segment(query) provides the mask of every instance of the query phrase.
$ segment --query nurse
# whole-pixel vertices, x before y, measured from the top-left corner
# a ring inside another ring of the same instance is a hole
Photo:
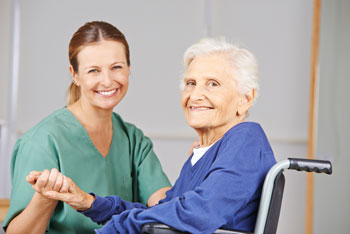
[[[135,126],[124,121],[113,109],[123,99],[127,92],[129,83],[130,66],[129,47],[124,35],[116,28],[107,22],[88,22],[77,30],[71,40],[69,46],[69,57],[70,63],[69,70],[73,79],[68,92],[68,105],[56,111],[44,119],[22,136],[17,142],[13,151],[11,166],[12,187],[10,208],[3,225],[8,233],[80,233],[93,233],[94,229],[102,227],[77,212],[68,205],[45,197],[39,192],[35,192],[26,181],[26,177],[30,171],[44,171],[41,178],[48,180],[41,188],[56,191],[65,191],[66,186],[58,186],[64,179],[63,174],[73,179],[83,190],[94,191],[103,196],[116,194],[126,201],[139,202],[149,206],[156,204],[170,187],[168,179],[162,170],[160,163],[153,150],[152,142]]]

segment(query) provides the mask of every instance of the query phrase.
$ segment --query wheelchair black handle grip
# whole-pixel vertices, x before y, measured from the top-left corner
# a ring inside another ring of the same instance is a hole
[[[330,161],[326,160],[302,159],[304,158],[289,158],[290,164],[289,169],[293,169],[299,171],[313,172],[320,173],[332,174],[332,165]]]

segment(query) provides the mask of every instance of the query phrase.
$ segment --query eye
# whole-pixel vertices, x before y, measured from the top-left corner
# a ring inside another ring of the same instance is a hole
[[[112,66],[114,67],[111,69],[116,70],[123,68],[121,65],[114,65],[116,66]]]
[[[215,81],[209,81],[208,86],[211,87],[215,87],[219,86],[219,83]]]
[[[96,69],[92,69],[87,72],[89,73],[97,73],[99,71]]]
[[[187,80],[189,81],[186,81],[186,86],[195,86],[196,85],[195,81],[191,80]]]

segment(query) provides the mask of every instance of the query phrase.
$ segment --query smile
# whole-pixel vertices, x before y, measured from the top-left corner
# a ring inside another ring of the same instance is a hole
[[[95,91],[97,94],[108,97],[111,96],[112,96],[120,89],[112,89],[114,90],[102,91]]]
[[[199,110],[197,111],[205,110],[209,110],[214,109],[212,107],[198,106],[190,106],[190,110],[195,110],[193,111]]]

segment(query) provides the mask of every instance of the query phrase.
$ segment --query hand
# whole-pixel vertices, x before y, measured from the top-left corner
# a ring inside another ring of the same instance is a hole
[[[95,198],[94,196],[83,191],[68,177],[64,177],[64,181],[68,184],[68,191],[60,191],[58,192],[53,190],[51,191],[46,192],[45,195],[49,198],[57,200],[60,200],[66,203],[76,210],[80,210],[82,211],[91,208],[93,202],[94,202]]]
[[[80,210],[86,210],[90,208],[95,199],[95,197],[81,190],[70,178],[65,176],[56,169],[52,169],[51,172],[45,169],[43,172],[33,171],[26,177],[27,181],[32,184],[33,189],[45,197],[50,199],[59,200],[65,202],[70,205],[73,209]]]
[[[189,151],[188,156],[189,157],[192,155],[194,147],[195,148],[199,148],[200,144],[200,142],[198,141],[194,141]]]
[[[64,179],[65,177],[55,168],[54,167],[51,171],[47,170],[42,171],[44,172],[37,171],[34,171],[30,172],[26,179],[32,186],[35,191],[45,197],[47,197],[45,195],[47,191],[52,191],[67,192],[69,184],[67,183],[68,181]]]

